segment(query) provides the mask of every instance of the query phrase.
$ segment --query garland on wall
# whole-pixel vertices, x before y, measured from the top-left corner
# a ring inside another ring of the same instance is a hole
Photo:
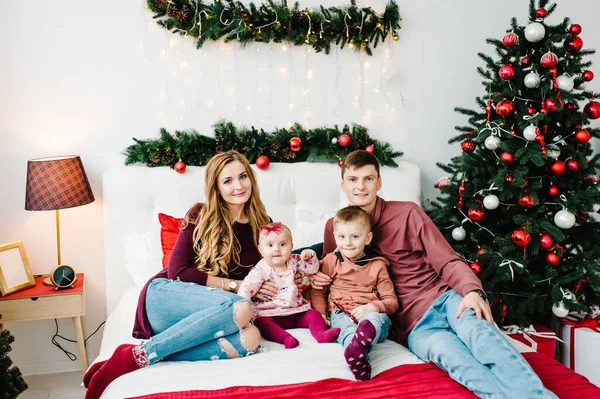
[[[389,143],[379,141],[371,138],[366,127],[360,125],[344,126],[341,130],[336,126],[311,129],[305,129],[299,124],[292,125],[289,129],[281,128],[271,132],[244,127],[237,129],[232,122],[220,121],[214,125],[214,137],[205,136],[193,130],[185,131],[177,131],[172,135],[163,127],[160,132],[160,138],[141,140],[132,138],[136,142],[125,149],[126,165],[141,163],[150,167],[163,166],[170,166],[180,173],[184,172],[187,165],[202,166],[216,153],[233,149],[244,154],[251,163],[256,163],[257,167],[263,170],[267,169],[271,162],[291,163],[296,162],[337,162],[341,167],[341,162],[348,152],[363,148],[377,157],[382,165],[397,167],[394,158],[402,156],[401,152],[394,151]]]
[[[205,4],[198,0],[147,0],[148,8],[155,13],[154,17],[159,25],[170,31],[195,38],[198,49],[208,40],[216,41],[222,38],[227,42],[236,40],[243,45],[253,42],[270,43],[288,43],[294,45],[310,45],[318,52],[329,54],[332,44],[343,48],[347,45],[358,51],[364,51],[370,56],[379,42],[390,36],[397,41],[399,37],[396,31],[400,29],[399,9],[395,0],[390,0],[381,14],[368,7],[356,7],[356,0],[351,0],[350,5],[343,7],[325,7],[321,5],[318,10],[300,9],[297,1],[292,8],[288,8],[287,0],[276,1],[270,0],[258,7],[252,3],[247,7],[240,2],[229,0],[213,0],[212,4]]]

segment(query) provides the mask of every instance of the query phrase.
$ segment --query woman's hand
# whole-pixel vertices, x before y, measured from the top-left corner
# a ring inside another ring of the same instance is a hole
[[[372,304],[367,304],[365,305],[361,305],[352,310],[351,314],[357,319],[360,320],[366,313],[371,312],[378,312],[377,308]]]
[[[278,287],[274,282],[270,281],[264,281],[257,293],[252,297],[262,302],[271,301],[275,295],[277,295],[278,291]]]
[[[331,278],[327,275],[319,271],[315,274],[309,277],[311,284],[312,289],[322,290],[325,288],[323,287],[328,287],[331,283]]]
[[[325,322],[328,327],[330,327],[330,321],[325,314],[321,314],[321,315]]]
[[[307,276],[305,276],[302,272],[298,271],[295,272],[294,278],[295,286],[296,284],[299,293],[301,293],[306,289],[309,284],[310,286],[310,281]]]

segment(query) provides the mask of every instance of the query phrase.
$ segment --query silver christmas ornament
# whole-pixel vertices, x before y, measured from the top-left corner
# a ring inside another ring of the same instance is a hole
[[[526,39],[530,42],[535,43],[541,41],[544,37],[546,32],[543,24],[537,22],[533,22],[526,27],[524,33]]]
[[[561,153],[561,151],[560,147],[554,144],[551,144],[546,147],[548,157],[555,159],[558,159]]]
[[[483,199],[483,205],[486,209],[491,210],[498,208],[499,204],[499,199],[496,195],[490,194]]]
[[[523,132],[523,136],[526,140],[531,141],[535,141],[536,138],[539,133],[538,127],[534,125],[530,125],[525,128]]]
[[[530,89],[538,87],[540,83],[540,75],[535,72],[531,72],[525,76],[524,81],[525,86]]]
[[[554,219],[554,223],[559,227],[563,229],[569,229],[574,226],[576,220],[575,215],[566,210],[563,209],[555,214]]]
[[[457,241],[461,241],[465,239],[466,237],[466,231],[464,228],[460,227],[457,227],[453,229],[452,234],[452,238]]]
[[[490,136],[486,138],[484,142],[485,147],[490,150],[495,150],[499,147],[500,139],[496,136]]]
[[[562,301],[559,302],[552,305],[552,313],[556,316],[560,318],[564,318],[565,317],[569,314],[569,310],[567,309]]]
[[[569,76],[565,75],[561,75],[556,78],[558,88],[561,90],[569,92],[573,90],[574,86],[574,79]]]

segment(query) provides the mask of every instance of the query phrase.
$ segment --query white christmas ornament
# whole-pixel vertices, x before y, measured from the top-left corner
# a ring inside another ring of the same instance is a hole
[[[544,38],[545,34],[545,27],[541,23],[535,22],[528,25],[525,29],[524,34],[526,39],[530,42],[535,43],[540,41]]]
[[[490,150],[495,150],[499,147],[500,139],[496,136],[490,136],[486,138],[484,142],[485,147]]]
[[[574,79],[566,75],[561,75],[556,78],[557,84],[559,89],[568,92],[573,90],[574,86]]]
[[[546,147],[548,157],[555,159],[558,159],[561,153],[561,150],[559,146],[552,144],[551,144]]]
[[[461,241],[465,239],[466,237],[466,231],[464,228],[460,227],[455,227],[457,228],[453,229],[452,234],[453,239],[457,241]]]
[[[333,145],[337,144],[338,140],[337,137],[333,137],[331,140],[331,144],[333,144]]]
[[[525,76],[524,81],[525,86],[530,89],[538,87],[540,83],[540,75],[536,72],[531,72]]]
[[[536,138],[539,133],[539,129],[534,125],[530,125],[525,128],[523,132],[523,136],[526,140],[531,141],[535,141]]]
[[[576,220],[574,215],[568,211],[563,209],[555,214],[554,219],[554,223],[559,227],[563,229],[569,229],[574,226]]]
[[[552,311],[554,315],[560,318],[564,318],[565,317],[569,314],[569,310],[565,307],[563,302],[561,301],[552,305]]]
[[[498,208],[499,204],[499,198],[495,195],[491,194],[486,196],[483,200],[483,205],[486,209],[491,210]]]

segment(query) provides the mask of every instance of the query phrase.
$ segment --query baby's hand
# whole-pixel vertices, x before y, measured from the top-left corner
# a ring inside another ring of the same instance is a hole
[[[314,257],[316,257],[316,252],[312,250],[308,249],[306,249],[301,252],[300,256],[303,261],[307,261],[313,258]]]
[[[360,320],[366,313],[371,312],[378,312],[377,308],[372,304],[367,304],[365,305],[361,305],[355,308],[351,313],[356,319]]]

